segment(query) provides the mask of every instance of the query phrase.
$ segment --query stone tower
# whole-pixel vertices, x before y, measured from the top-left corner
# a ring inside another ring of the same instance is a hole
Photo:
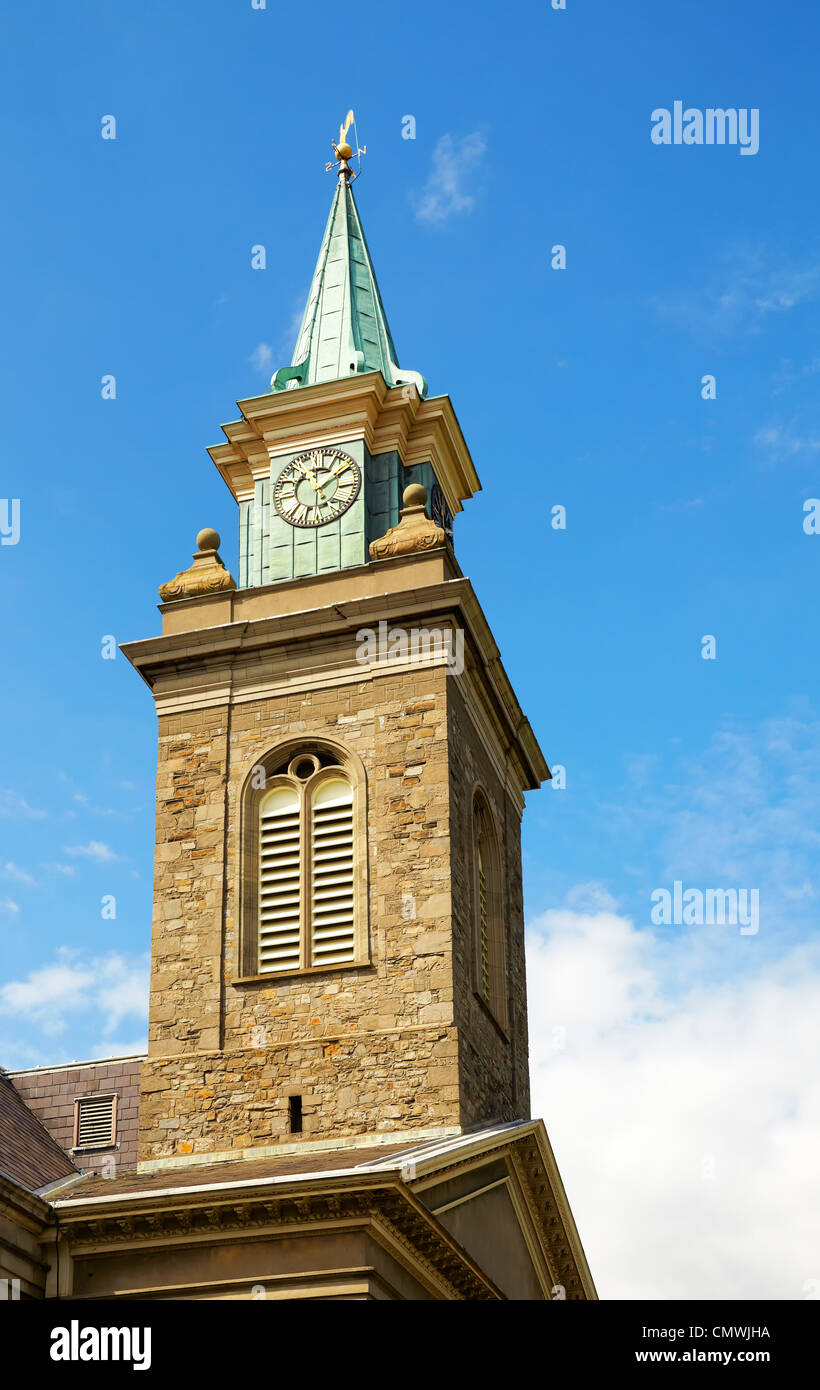
[[[515,697],[481,607],[454,554],[452,521],[481,486],[449,397],[428,395],[423,376],[400,369],[353,194],[349,147],[339,145],[335,194],[292,363],[274,374],[269,393],[239,402],[240,417],[210,453],[240,509],[239,584],[221,564],[217,533],[200,531],[193,564],[161,589],[162,634],[123,648],[157,702],[159,748],[149,1047],[140,1085],[140,1171],[240,1158],[439,1139],[482,1125],[528,1119],[529,1103],[520,830],[525,791],[550,777],[544,758]]]

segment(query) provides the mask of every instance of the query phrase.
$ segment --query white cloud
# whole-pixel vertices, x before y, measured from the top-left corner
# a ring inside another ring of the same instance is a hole
[[[529,929],[529,978],[533,1111],[545,1118],[600,1292],[607,1297],[803,1298],[805,1281],[820,1277],[820,1213],[812,1193],[820,1131],[820,1075],[816,1067],[817,1000],[820,995],[820,945],[817,934],[817,866],[820,856],[820,724],[807,699],[795,698],[785,714],[758,722],[728,720],[703,749],[689,750],[679,738],[672,763],[653,750],[626,759],[627,781],[618,800],[597,805],[601,838],[620,861],[635,898],[634,922],[587,883],[572,891],[563,907],[534,920]],[[649,927],[650,892],[677,879],[689,886],[760,889],[760,934],[741,937],[737,927]]]
[[[682,499],[672,503],[661,506],[661,510],[666,513],[675,513],[696,511],[702,509],[704,505],[704,500],[700,497],[689,499]]]
[[[654,308],[663,319],[700,337],[726,337],[741,332],[760,333],[770,316],[789,312],[801,304],[815,300],[820,292],[820,262],[798,265],[783,263],[781,252],[761,244],[731,247],[713,268],[705,285],[691,283],[670,295],[654,299]]]
[[[726,727],[717,733],[705,751],[684,761],[685,781],[671,801],[672,788],[666,788],[651,810],[656,818],[663,812],[665,877],[692,878],[714,886],[729,878],[738,886],[759,887],[766,902],[765,927],[789,929],[795,909],[782,910],[783,900],[815,875],[820,847],[820,721],[795,706],[792,714],[766,720],[752,727]]]
[[[77,958],[76,953],[65,948],[58,951],[56,961],[31,972],[26,980],[12,981],[0,987],[0,1014],[35,1024],[48,1038],[64,1033],[70,1016],[82,1015],[86,1019],[97,1019],[105,1035],[114,1031],[126,1017],[147,1017],[148,989],[148,956],[133,960],[114,955],[84,961]]]
[[[273,352],[271,347],[267,343],[261,342],[247,360],[259,371],[264,371],[269,369],[273,361]]]
[[[808,377],[817,375],[820,370],[820,358],[815,357],[798,368],[792,359],[782,359],[778,366],[772,374],[773,396],[781,395]]]
[[[707,972],[678,995],[669,985],[691,945],[691,933],[672,937],[639,928],[616,912],[557,909],[531,923],[528,956],[533,1112],[545,1119],[600,1295],[611,1298],[802,1298],[805,1280],[820,1277],[820,1211],[815,1200],[817,1147],[820,1142],[820,1075],[816,1066],[816,1024],[820,971],[820,947],[796,947],[777,964],[715,985]]]
[[[40,819],[45,818],[47,812],[31,807],[21,796],[9,789],[0,789],[0,818],[29,819]]]
[[[117,1042],[105,1037],[89,1046],[89,1059],[98,1058],[134,1056],[147,1053],[147,1031],[134,1038],[123,1042]]]
[[[753,437],[754,445],[767,450],[774,455],[792,455],[804,453],[816,453],[820,448],[820,437],[813,434],[800,433],[789,427],[776,425],[760,428]]]
[[[292,307],[289,320],[282,333],[280,341],[279,354],[283,362],[289,362],[298,344],[298,338],[310,289],[308,285],[292,300]]]
[[[457,139],[449,132],[439,139],[433,151],[431,173],[416,200],[416,220],[439,224],[458,214],[471,212],[476,202],[474,173],[486,150],[486,141],[478,131]]]
[[[26,1068],[44,1064],[46,1060],[37,1047],[33,1047],[21,1041],[18,1035],[0,1033],[0,1056],[4,1068],[9,1070]]]
[[[35,880],[32,875],[22,869],[11,861],[6,861],[3,867],[0,871],[4,877],[10,878],[30,886],[35,885]]]
[[[617,853],[634,891],[633,908],[641,921],[649,923],[650,895],[655,888],[671,889],[675,879],[700,890],[722,887],[760,891],[760,932],[755,937],[700,935],[677,967],[692,977],[708,968],[716,979],[760,968],[761,958],[774,959],[782,956],[787,946],[814,933],[817,919],[808,885],[815,883],[820,852],[820,724],[806,700],[794,699],[788,713],[753,723],[733,718],[717,731],[705,748],[687,752],[678,743],[672,764],[640,752],[627,760],[629,780],[616,797],[595,807],[602,837],[610,854]]]
[[[0,987],[0,1013],[26,1018],[42,1027],[47,1034],[52,1035],[62,1032],[66,1025],[65,1015],[86,1009],[88,1002],[88,992],[94,983],[94,972],[88,967],[78,966],[71,962],[67,954],[56,963],[33,971],[25,981],[12,981]]]
[[[113,956],[101,962],[96,993],[96,1006],[105,1016],[104,1030],[106,1034],[114,1031],[124,1019],[130,1016],[142,1017],[147,1015],[149,979],[147,956],[135,965],[130,965],[123,957]]]
[[[6,912],[9,916],[16,916],[20,910],[19,905],[11,899],[6,899],[4,900],[0,900],[0,911]]]
[[[44,868],[51,870],[66,876],[76,876],[76,870],[74,866],[62,864],[57,862],[43,864]]]
[[[593,881],[576,885],[569,890],[566,896],[566,906],[581,911],[606,911],[616,908],[617,903],[610,893],[599,883]]]
[[[87,844],[82,846],[64,847],[64,852],[73,856],[89,858],[101,863],[115,861],[119,856],[106,843],[92,840]]]

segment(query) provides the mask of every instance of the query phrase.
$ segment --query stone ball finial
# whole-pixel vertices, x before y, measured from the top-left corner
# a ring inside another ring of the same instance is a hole
[[[225,593],[236,589],[236,583],[225,567],[218,553],[221,538],[214,529],[206,528],[199,532],[196,539],[197,551],[192,558],[192,564],[185,570],[179,573],[169,582],[160,586],[159,592],[162,603],[171,603],[179,600],[197,598],[218,593]]]
[[[403,505],[405,508],[418,507],[418,506],[425,507],[427,502],[428,493],[425,487],[419,484],[411,484],[403,491]]]
[[[221,538],[216,530],[209,528],[205,528],[198,533],[196,540],[197,546],[200,552],[211,551],[218,551]]]
[[[391,527],[383,537],[375,539],[369,546],[369,557],[375,561],[401,555],[409,555],[434,549],[446,544],[446,536],[444,530],[426,514],[428,492],[423,485],[416,483],[408,486],[403,493],[403,505],[398,525]]]

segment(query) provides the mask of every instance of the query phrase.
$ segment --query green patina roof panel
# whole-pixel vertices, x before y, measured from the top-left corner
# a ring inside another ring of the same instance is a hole
[[[339,379],[362,372],[381,371],[389,386],[406,383],[415,384],[421,395],[426,395],[427,386],[421,374],[400,368],[368,248],[350,183],[341,178],[335,193],[318,258],[291,366],[275,373],[271,383],[275,391]]]

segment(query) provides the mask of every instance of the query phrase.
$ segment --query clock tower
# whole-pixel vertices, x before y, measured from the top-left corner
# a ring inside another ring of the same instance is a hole
[[[434,1137],[485,1122],[529,1117],[520,833],[525,792],[550,776],[542,752],[517,702],[481,608],[453,549],[453,520],[481,486],[449,396],[431,396],[421,374],[400,368],[354,197],[349,145],[337,146],[337,185],[292,363],[274,372],[269,393],[240,402],[240,417],[209,452],[240,508],[239,583],[221,564],[216,532],[201,532],[193,565],[161,588],[163,635],[123,649],[154,692],[159,719],[157,835],[149,1055],[142,1071],[140,1166],[179,1165],[380,1136]]]
[[[351,185],[354,176],[349,159],[338,159],[338,181],[297,340],[292,365],[277,369],[271,380],[272,397],[261,398],[271,410],[262,427],[262,450],[258,435],[247,437],[247,419],[224,428],[230,444],[209,450],[240,506],[239,585],[246,587],[315,576],[368,563],[370,545],[398,522],[403,488],[416,482],[428,490],[433,517],[449,532],[453,515],[480,484],[446,396],[424,407],[429,388],[421,373],[400,368]],[[330,391],[310,394],[311,406],[323,398],[331,402],[324,431],[317,429],[316,408],[303,428],[304,388],[322,386]],[[439,458],[434,461],[432,432],[439,434]]]
[[[334,147],[337,185],[292,363],[275,371],[269,392],[246,399],[210,454],[239,508],[239,575],[225,569],[216,530],[200,529],[192,563],[160,588],[162,633],[122,648],[151,691],[159,720],[148,1053],[140,1060],[138,1164],[129,1171],[110,1153],[101,1176],[75,1171],[26,1203],[14,1259],[35,1224],[43,1254],[36,1276],[49,1298],[500,1300],[595,1299],[595,1290],[543,1123],[530,1117],[520,829],[525,796],[551,774],[518,702],[479,601],[455,554],[452,522],[479,490],[478,477],[449,396],[429,394],[423,376],[400,367],[353,195],[351,112]]]
[[[208,450],[240,509],[239,582],[224,569],[216,532],[200,532],[194,563],[161,588],[162,635],[123,648],[155,697],[159,721],[155,887],[149,1046],[140,1084],[140,1172],[365,1146],[435,1143],[488,1126],[530,1123],[520,828],[525,794],[551,775],[514,693],[484,614],[453,550],[453,520],[481,486],[449,396],[431,395],[421,374],[400,368],[353,193],[352,150],[342,141],[336,148],[337,184],[292,362],[274,373],[269,393],[240,401],[240,419],[223,426],[225,441]]]

